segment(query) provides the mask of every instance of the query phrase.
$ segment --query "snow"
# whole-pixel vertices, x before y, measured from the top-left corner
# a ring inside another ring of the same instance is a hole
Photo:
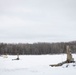
[[[14,59],[18,56],[14,55],[8,55],[8,58],[2,58],[4,57],[0,56],[0,75],[25,75],[23,74],[28,75],[73,75],[71,74],[76,75],[76,63],[66,64],[62,65],[64,66],[58,67],[52,67],[48,65],[52,64],[56,64],[65,60],[66,60],[66,54],[62,54],[60,55],[20,55],[20,60],[11,60]],[[76,61],[76,54],[73,54],[73,57]],[[69,67],[66,67],[67,66]]]

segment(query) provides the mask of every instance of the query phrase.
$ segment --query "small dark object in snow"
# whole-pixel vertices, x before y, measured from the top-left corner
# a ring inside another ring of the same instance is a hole
[[[15,59],[11,59],[14,60],[21,60],[19,58],[19,54],[17,54],[17,58]]]
[[[14,59],[11,60],[21,60],[18,58]]]
[[[67,68],[69,65],[66,65]]]
[[[76,65],[73,65],[74,68]]]

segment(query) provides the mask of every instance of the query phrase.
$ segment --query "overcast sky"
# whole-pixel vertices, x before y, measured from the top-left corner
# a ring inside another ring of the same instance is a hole
[[[76,40],[76,33],[75,35],[76,31],[76,0],[0,0],[0,42],[15,43],[26,43],[43,42],[59,42],[72,41]]]

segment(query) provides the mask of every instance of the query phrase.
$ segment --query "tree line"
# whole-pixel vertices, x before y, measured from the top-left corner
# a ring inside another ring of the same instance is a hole
[[[14,43],[16,44],[12,43],[11,44],[9,43],[0,43],[0,55],[5,54],[14,55],[18,54],[23,55],[27,54],[28,55],[35,55],[48,54],[55,54],[66,53],[66,47],[68,44],[70,48],[72,53],[76,53],[76,41],[71,41],[73,42],[62,42],[58,43],[60,42],[56,43],[45,43],[47,42],[41,43],[35,43],[31,44],[27,43],[17,43],[19,44]]]

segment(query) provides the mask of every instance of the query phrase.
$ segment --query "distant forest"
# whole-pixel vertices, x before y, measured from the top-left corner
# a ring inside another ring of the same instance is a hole
[[[76,41],[71,41],[73,42],[62,42],[58,43],[60,42],[56,43],[35,43],[31,44],[25,43],[26,44],[22,43],[15,44],[11,43],[13,44],[7,43],[0,43],[0,55],[5,54],[14,55],[18,54],[23,55],[27,54],[25,55],[35,55],[48,54],[55,54],[66,53],[66,46],[69,45],[72,53],[76,53]]]

